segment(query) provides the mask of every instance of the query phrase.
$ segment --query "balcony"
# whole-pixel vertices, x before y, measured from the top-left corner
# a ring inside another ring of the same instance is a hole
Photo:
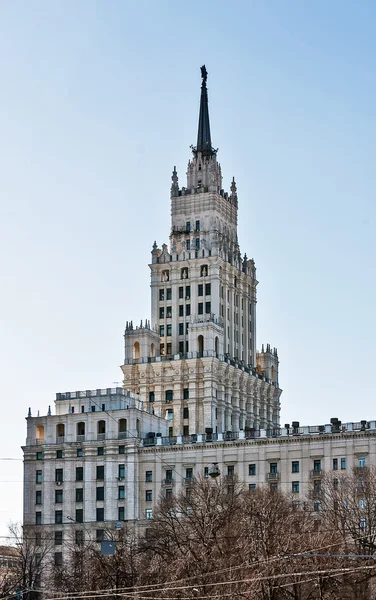
[[[183,482],[185,486],[190,486],[194,484],[195,480],[195,478],[193,477],[186,477]]]
[[[167,478],[169,479],[163,479],[162,481],[162,485],[165,486],[174,486],[175,484],[175,480],[171,478]]]
[[[234,482],[236,478],[235,474],[228,474],[224,476],[224,480],[226,483],[230,483]]]
[[[100,441],[105,440],[106,438],[106,434],[104,433],[98,433],[97,436],[97,440]]]
[[[76,437],[76,441],[79,442],[84,442],[86,437],[85,434],[78,434]]]
[[[322,469],[314,469],[310,471],[310,478],[313,479],[317,479],[322,477],[323,473]]]
[[[57,445],[58,444],[64,443],[65,439],[65,436],[57,436],[56,441]]]
[[[125,431],[123,432],[119,432],[118,435],[118,439],[126,439],[127,437],[127,432]]]
[[[44,443],[44,438],[38,438],[35,440],[35,444],[38,445],[43,445]]]
[[[280,477],[280,475],[278,471],[274,472],[271,472],[267,473],[267,481],[271,482],[275,482],[279,481]]]

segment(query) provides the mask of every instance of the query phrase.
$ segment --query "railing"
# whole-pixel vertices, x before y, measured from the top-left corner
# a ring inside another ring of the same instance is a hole
[[[123,432],[119,432],[118,435],[118,439],[126,439],[127,437],[127,432],[125,431]]]
[[[97,439],[98,441],[105,440],[106,438],[106,433],[98,433],[97,435]]]
[[[35,442],[36,445],[43,445],[45,442],[44,438],[37,438]]]
[[[57,436],[56,441],[57,444],[64,443],[65,439],[65,438],[64,434],[63,436]]]
[[[274,472],[271,472],[267,473],[267,480],[270,481],[278,481],[280,477],[280,475],[278,471]]]
[[[314,469],[310,471],[310,477],[313,478],[318,478],[322,477],[322,469]]]
[[[236,477],[235,474],[228,474],[224,476],[224,480],[226,483],[230,483],[235,481]]]
[[[85,441],[86,437],[85,434],[78,434],[76,437],[76,441],[78,442],[82,442]]]
[[[184,478],[184,484],[185,486],[189,486],[194,484],[195,479],[192,475],[192,477],[188,477]]]
[[[169,479],[163,479],[162,481],[162,485],[165,486],[174,486],[175,484],[175,480],[171,478],[167,478]]]

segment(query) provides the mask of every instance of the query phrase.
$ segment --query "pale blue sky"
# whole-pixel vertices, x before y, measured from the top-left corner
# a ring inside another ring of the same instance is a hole
[[[234,174],[239,192],[239,237],[242,251],[256,260],[258,280],[258,347],[265,341],[279,348],[282,395],[282,422],[325,423],[334,415],[344,421],[376,418],[373,375],[375,360],[375,116],[376,6],[374,2],[324,1],[137,1],[93,0],[55,1],[3,0],[0,4],[0,234],[2,428],[0,457],[21,457],[27,408],[44,413],[58,391],[105,387],[121,379],[122,339],[125,320],[149,317],[149,262],[152,243],[168,241],[170,218],[169,193],[171,170],[176,164],[182,186],[191,142],[195,144],[200,90],[200,64],[207,66],[213,144],[218,148],[226,190]],[[7,520],[21,518],[21,462],[0,461],[0,520],[0,535],[5,533]]]

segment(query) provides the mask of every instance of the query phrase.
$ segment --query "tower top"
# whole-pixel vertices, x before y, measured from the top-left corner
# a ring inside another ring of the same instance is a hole
[[[212,147],[211,140],[210,125],[208,105],[208,100],[207,85],[206,87],[208,73],[204,64],[201,68],[201,73],[202,81],[201,90],[200,107],[198,128],[197,145],[196,147],[192,147],[192,150],[195,155],[199,152],[206,156],[213,156],[217,151]]]

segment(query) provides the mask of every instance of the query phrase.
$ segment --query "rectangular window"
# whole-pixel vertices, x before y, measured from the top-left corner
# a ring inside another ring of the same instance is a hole
[[[299,493],[299,482],[297,481],[293,481],[292,484],[292,493]]]
[[[198,314],[201,315],[203,314],[203,303],[201,302],[199,303],[198,304]]]
[[[40,451],[36,453],[36,460],[43,460],[43,452]]]
[[[63,457],[63,450],[57,450],[56,453],[56,458],[58,459],[62,459]]]
[[[63,503],[63,490],[59,489],[60,490],[55,490],[55,503]]]
[[[346,468],[346,458],[341,458],[341,470],[345,470]]]
[[[187,239],[186,244],[186,249],[189,250],[190,250],[191,246],[191,244],[190,239]]]
[[[190,299],[191,295],[191,290],[190,286],[186,286],[185,291],[185,297],[186,299]]]
[[[101,542],[104,540],[104,530],[100,529],[97,529],[96,532],[96,542],[100,543]]]
[[[145,481],[148,482],[152,482],[153,479],[152,474],[153,476],[152,471],[146,471],[145,476]]]
[[[205,284],[205,295],[211,295],[211,285],[212,284],[209,283]]]
[[[189,417],[189,409],[188,407],[184,407],[183,410],[183,417],[184,419],[188,419]]]
[[[366,467],[366,457],[358,457],[358,467],[362,468]]]
[[[104,499],[104,487],[97,487],[96,490],[96,500],[99,501],[103,501]]]
[[[82,448],[78,448],[77,451],[77,457],[82,457],[83,455],[83,450]]]
[[[184,335],[184,323],[179,323],[179,335]]]
[[[165,393],[165,401],[168,402],[172,402],[173,400],[173,390],[166,390]]]
[[[125,519],[125,508],[123,505],[122,507],[118,507],[118,520],[120,521],[124,521]]]
[[[37,490],[36,493],[36,497],[35,504],[40,505],[42,504],[42,492],[41,490]]]
[[[188,234],[191,230],[191,226],[190,221],[187,221],[186,224],[186,232],[188,232]]]
[[[204,470],[204,478],[209,478],[209,467],[205,467]]]
[[[162,301],[163,301],[165,296],[164,291],[164,289],[160,289],[159,292],[159,300]]]
[[[42,513],[41,511],[37,511],[35,514],[35,524],[37,525],[41,525],[42,523]]]
[[[168,499],[172,497],[173,491],[171,488],[167,488],[169,489],[166,489],[166,499]]]
[[[205,313],[207,314],[211,313],[211,302],[206,302],[205,305]]]
[[[183,317],[184,315],[184,305],[179,305],[179,317]]]
[[[179,288],[179,294],[178,292],[179,299],[185,298],[184,297],[184,288],[185,287],[181,286]]]
[[[171,343],[167,343],[167,355],[171,355],[172,353],[172,345]]]
[[[227,465],[227,474],[229,477],[233,477],[234,475],[234,467],[233,465],[229,465],[228,467]]]
[[[54,555],[54,565],[57,566],[62,566],[63,562],[63,556],[61,552],[55,552]]]
[[[164,307],[160,307],[159,310],[159,317],[160,319],[164,319]]]
[[[99,480],[104,480],[104,466],[102,465],[96,467],[96,479]]]
[[[199,284],[198,287],[198,296],[203,296],[203,284]]]
[[[119,454],[125,454],[125,447],[126,446],[123,445],[119,446]]]
[[[200,231],[200,221],[198,220],[196,220],[196,231]]]
[[[83,467],[76,467],[76,481],[83,481]]]
[[[185,342],[181,341],[179,343],[179,353],[183,354],[184,352],[184,343]]]
[[[146,490],[145,493],[145,500],[148,501],[152,501],[152,490]]]
[[[97,508],[96,511],[96,521],[99,522],[104,522],[104,508]]]
[[[299,473],[300,468],[299,461],[292,461],[292,473]]]
[[[168,481],[172,481],[172,472],[173,474],[172,470],[168,469],[167,471],[166,469],[166,480]]]
[[[198,249],[200,248],[200,238],[196,238],[195,241],[195,248]]]
[[[314,460],[314,471],[316,471],[320,472],[321,470],[321,459],[316,459],[318,460]]]
[[[333,470],[338,470],[338,458],[334,458],[333,461]]]
[[[125,464],[119,464],[118,467],[118,476],[120,479],[124,479],[125,477]]]
[[[191,312],[191,309],[190,304],[187,304],[186,307],[186,316],[190,316]]]
[[[164,336],[165,330],[164,325],[161,325],[159,328],[159,333],[160,337],[163,337]]]
[[[83,502],[83,488],[76,488],[75,493],[76,502]]]
[[[185,478],[188,479],[192,479],[193,477],[193,468],[186,468]]]
[[[256,485],[254,482],[253,484],[249,484],[249,491],[254,492],[256,491]]]
[[[172,298],[172,290],[171,288],[167,288],[166,291],[166,298],[167,300],[171,300]]]
[[[94,405],[91,406],[91,411],[94,412],[95,412],[96,408],[96,406]]]
[[[55,469],[55,482],[63,482],[63,469],[59,468],[60,469]]]
[[[184,425],[183,428],[183,436],[189,436],[189,427],[188,425]]]
[[[145,514],[147,520],[148,518],[148,520],[153,518],[153,516],[152,509],[146,509]]]
[[[270,467],[269,467],[271,475],[272,474],[276,474],[278,472],[277,467],[278,467],[277,463],[270,463]]]
[[[75,532],[75,543],[78,545],[82,545],[84,541],[84,532],[81,530],[79,530]]]
[[[36,470],[36,481],[37,485],[38,483],[42,483],[42,470]]]
[[[97,450],[97,455],[99,456],[103,456],[104,454],[104,447],[98,447]]]
[[[249,464],[249,476],[255,476],[256,474],[256,464]]]
[[[167,306],[166,315],[167,318],[172,318],[172,308],[171,306]]]
[[[184,388],[183,391],[183,399],[189,399],[189,388]]]
[[[160,346],[160,355],[163,356],[165,355],[165,347],[163,343],[161,343]]]
[[[76,509],[76,522],[81,523],[83,523],[83,509]]]
[[[125,499],[125,486],[119,486],[118,491],[118,499],[121,500]]]
[[[173,418],[173,409],[168,409],[166,412],[166,419],[168,420],[172,420]]]
[[[55,512],[55,524],[62,524],[63,520],[63,514],[62,510],[58,510],[56,511]]]
[[[54,537],[55,539],[55,545],[62,545],[63,541],[63,531],[55,531]]]
[[[172,324],[168,324],[167,327],[167,336],[171,336],[172,334]]]

